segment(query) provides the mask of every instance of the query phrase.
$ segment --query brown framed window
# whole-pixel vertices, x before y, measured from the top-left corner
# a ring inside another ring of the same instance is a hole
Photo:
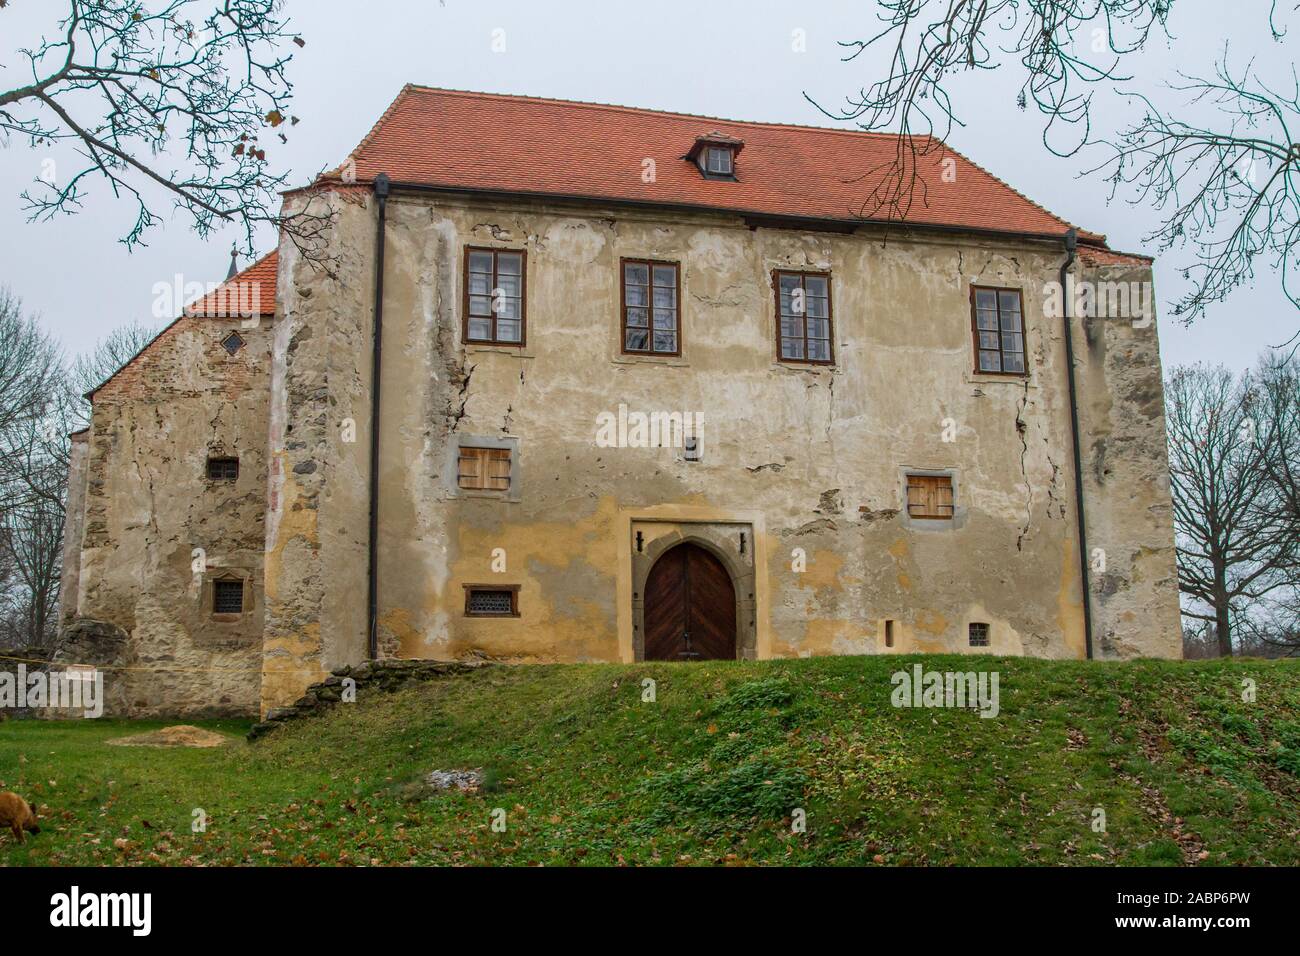
[[[1025,375],[1026,371],[1022,299],[1020,290],[972,286],[971,293],[973,331],[977,372],[999,374]]]
[[[458,471],[458,488],[465,490],[508,491],[510,487],[511,461],[511,450],[507,448],[496,448],[461,446],[459,450]]]
[[[829,364],[833,361],[832,338],[832,309],[829,273],[791,272],[778,270],[773,274],[776,289],[778,357],[781,361],[817,364]]]
[[[681,354],[680,293],[680,270],[677,263],[648,260],[623,259],[621,284],[623,352],[629,354],[649,354],[677,356]]]
[[[909,516],[913,518],[951,520],[954,513],[953,489],[951,476],[941,475],[916,475],[908,474],[907,479],[907,506]]]
[[[969,646],[976,647],[982,647],[989,646],[989,623],[971,622],[968,627],[968,634]]]
[[[526,255],[525,251],[465,247],[465,268],[463,341],[522,346],[526,340]]]
[[[215,580],[213,584],[213,614],[241,614],[243,610],[243,582],[239,580]]]
[[[463,586],[465,591],[465,605],[464,616],[469,617],[519,617],[518,600],[519,585],[484,585],[468,584]]]
[[[207,479],[214,481],[233,481],[238,478],[239,466],[239,461],[237,457],[208,457],[207,462]]]

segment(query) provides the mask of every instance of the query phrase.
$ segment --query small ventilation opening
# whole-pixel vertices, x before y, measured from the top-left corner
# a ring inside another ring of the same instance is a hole
[[[214,583],[214,591],[213,608],[215,614],[239,614],[243,612],[243,582],[238,580],[219,580]]]
[[[236,332],[231,331],[227,337],[222,340],[221,345],[232,357],[245,345],[243,338]]]
[[[969,633],[969,645],[973,647],[982,647],[989,646],[989,624],[985,623],[973,623],[969,624],[968,635]]]
[[[476,586],[466,586],[465,616],[508,617],[518,616],[518,586],[506,587]]]
[[[209,480],[218,481],[232,481],[238,479],[239,462],[238,458],[230,457],[208,457],[207,462],[207,476]]]
[[[885,620],[885,645],[888,649],[894,647],[894,620]]]

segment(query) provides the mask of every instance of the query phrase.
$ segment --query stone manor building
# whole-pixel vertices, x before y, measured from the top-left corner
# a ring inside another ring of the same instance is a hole
[[[333,668],[374,658],[624,661],[956,652],[1067,658],[1177,657],[1181,651],[1159,353],[1151,306],[1151,259],[1110,250],[1104,237],[1072,226],[940,142],[920,143],[916,186],[902,214],[880,208],[897,142],[892,136],[407,86],[339,168],[285,198],[286,212],[328,212],[327,269],[290,239],[193,305],[93,394],[93,423],[73,441],[62,599],[68,658],[104,667],[112,713],[252,716],[292,702]]]

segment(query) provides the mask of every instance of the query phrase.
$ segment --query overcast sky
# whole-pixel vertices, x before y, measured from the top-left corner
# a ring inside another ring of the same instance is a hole
[[[844,62],[836,41],[865,38],[875,25],[873,2],[658,0],[653,4],[462,0],[285,0],[293,25],[308,41],[289,69],[296,88],[293,112],[303,119],[273,158],[293,170],[295,183],[343,160],[405,83],[594,101],[746,120],[832,125],[803,95],[832,106],[878,77],[866,61]],[[134,319],[153,323],[154,285],[181,273],[188,282],[224,278],[233,234],[218,235],[203,243],[178,219],[148,236],[149,247],[131,253],[116,240],[128,230],[133,211],[96,182],[81,214],[45,223],[28,223],[18,196],[51,154],[15,140],[0,150],[0,284],[7,284],[72,353],[87,348],[113,327]],[[1142,237],[1157,223],[1153,210],[1107,200],[1109,188],[1096,178],[1079,179],[1085,160],[1053,158],[1040,144],[1040,116],[1015,108],[1018,75],[1006,70],[965,78],[956,107],[969,124],[950,137],[952,145],[1053,212],[1083,227],[1106,234],[1115,249],[1157,253]],[[1290,84],[1292,53],[1268,36],[1268,0],[1175,0],[1168,42],[1160,36],[1131,67],[1135,75],[1128,87],[1149,92],[1181,71],[1209,75],[1226,39],[1236,63],[1253,56],[1261,74]],[[1183,288],[1178,266],[1191,258],[1175,249],[1157,261],[1155,280],[1165,366],[1204,359],[1244,368],[1266,347],[1284,341],[1300,323],[1300,314],[1281,294],[1277,277],[1268,270],[1190,329],[1168,319],[1166,303]],[[51,27],[63,4],[54,0],[14,0],[0,12],[0,88],[22,80],[22,66],[12,52]],[[1120,126],[1137,109],[1110,95],[1099,97],[1094,118],[1104,126]],[[807,38],[801,53],[791,39],[797,29]]]

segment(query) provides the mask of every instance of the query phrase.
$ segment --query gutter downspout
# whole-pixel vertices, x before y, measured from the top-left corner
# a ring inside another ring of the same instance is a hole
[[[1062,293],[1062,308],[1067,370],[1073,456],[1075,493],[1079,540],[1079,566],[1082,589],[1086,658],[1093,659],[1090,572],[1088,558],[1079,420],[1076,385],[1072,331],[1071,298],[1067,285],[1068,272],[1075,261],[1077,245],[1077,232],[1072,226],[1067,233],[1064,241],[1067,257],[1060,267],[1059,282]]]
[[[367,624],[368,658],[375,661],[378,655],[377,617],[378,609],[377,565],[380,440],[381,370],[383,313],[383,287],[386,226],[386,207],[390,189],[389,177],[381,172],[373,182],[378,212],[375,260],[373,324],[369,501]]]

